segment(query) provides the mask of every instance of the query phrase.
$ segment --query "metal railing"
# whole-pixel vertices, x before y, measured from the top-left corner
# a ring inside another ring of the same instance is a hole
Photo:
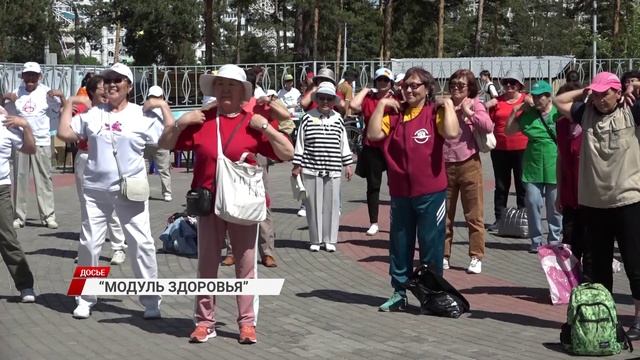
[[[499,58],[482,58],[478,59],[443,60],[439,59],[418,59],[404,60],[404,67],[397,66],[398,60],[382,63],[378,60],[341,62],[323,61],[241,64],[244,69],[259,65],[266,71],[260,85],[266,90],[271,89],[277,90],[282,87],[284,76],[288,74],[293,76],[296,85],[305,80],[309,71],[316,73],[322,68],[331,68],[339,79],[347,68],[358,72],[357,88],[373,85],[372,81],[375,70],[381,66],[389,67],[396,71],[403,71],[408,64],[416,65],[420,64],[433,74],[438,83],[440,94],[445,91],[447,78],[458,68],[471,68],[477,76],[480,70],[488,69],[498,81],[509,69],[519,69],[524,75],[527,88],[538,79],[548,80],[557,88],[563,83],[565,72],[573,68],[577,71],[583,83],[589,83],[592,77],[592,59],[565,59],[566,61],[555,61],[532,58],[520,60],[513,58],[506,60]],[[175,108],[187,108],[202,105],[202,95],[199,89],[199,76],[216,70],[222,65],[202,66],[193,66],[132,66],[134,81],[132,101],[142,104],[151,85],[158,85],[162,87],[171,106]],[[67,96],[74,94],[80,86],[81,80],[88,71],[99,72],[106,68],[101,66],[67,65],[42,65],[43,75],[42,82],[49,87],[60,89]],[[17,88],[21,82],[20,75],[22,64],[0,63],[0,91],[7,92]],[[608,71],[621,75],[640,63],[640,59],[597,59],[596,64],[597,71]],[[497,80],[495,85],[500,86]]]

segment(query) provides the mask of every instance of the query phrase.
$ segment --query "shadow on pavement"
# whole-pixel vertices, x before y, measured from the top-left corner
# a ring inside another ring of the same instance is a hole
[[[274,243],[276,248],[283,248],[304,249],[308,249],[309,246],[309,242],[304,240],[279,239],[276,239]]]
[[[567,354],[567,353],[564,349],[561,343],[557,342],[559,343],[544,343],[542,344],[546,349],[560,353]],[[559,332],[558,335],[559,337]]]
[[[339,232],[354,232],[365,233],[368,229],[368,227],[364,227],[345,225],[340,225],[339,228]]]
[[[519,299],[533,302],[548,305],[550,305],[549,290],[545,288],[519,287],[500,286],[480,286],[464,289],[460,289],[459,291],[464,294],[477,294],[500,295],[504,295],[514,297]]]
[[[503,322],[526,326],[530,326],[542,328],[549,328],[557,330],[559,337],[560,328],[564,321],[560,322],[542,319],[535,317],[521,314],[504,312],[493,312],[481,310],[473,310],[472,308],[470,318],[475,319],[491,319]]]
[[[371,240],[366,240],[356,239],[343,241],[340,243],[350,244],[358,246],[362,246],[372,248],[388,249],[389,243],[389,241],[385,240],[376,239],[373,237],[371,237]]]
[[[40,234],[37,236],[44,237],[54,237],[60,239],[70,240],[77,241],[79,240],[79,233],[75,232],[55,232],[51,233]]]
[[[351,304],[360,304],[378,308],[377,307],[384,303],[388,299],[382,297],[364,294],[354,293],[340,290],[322,289],[317,290],[313,290],[307,293],[297,293],[296,296],[304,298],[318,298],[329,301]],[[405,312],[417,315],[420,315],[420,308],[417,306],[409,304],[407,307]]]
[[[354,200],[350,200],[347,202],[354,203],[360,203],[365,204],[367,203],[366,199],[352,199]],[[390,201],[388,200],[379,200],[379,205],[388,206],[390,205]]]
[[[297,213],[299,209],[297,208],[271,208],[271,211],[275,213],[293,214],[297,214]]]
[[[530,247],[530,241],[527,239],[521,239],[525,242],[521,243],[513,243],[491,242],[485,242],[485,246],[486,248],[502,250],[511,251],[511,250],[516,251],[528,251]]]
[[[45,255],[57,257],[67,258],[74,259],[77,255],[77,250],[65,250],[54,248],[43,248],[45,249],[40,249],[24,253],[27,255]],[[112,259],[102,256],[98,260],[108,262]]]

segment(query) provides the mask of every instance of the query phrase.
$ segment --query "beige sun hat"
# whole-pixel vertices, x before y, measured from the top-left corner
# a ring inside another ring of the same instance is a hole
[[[243,84],[245,91],[243,101],[249,100],[253,95],[253,89],[251,83],[247,81],[245,71],[237,65],[227,64],[219,68],[216,74],[203,74],[199,76],[200,88],[204,96],[214,96],[213,93],[214,88],[213,83],[216,78],[224,78],[238,81]]]

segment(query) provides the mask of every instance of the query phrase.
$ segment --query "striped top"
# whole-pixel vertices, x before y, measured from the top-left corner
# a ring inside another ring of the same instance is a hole
[[[298,131],[294,154],[293,165],[301,165],[303,174],[318,176],[341,177],[343,166],[347,166],[353,163],[353,159],[347,138],[343,120],[340,114],[332,110],[330,116],[322,115],[317,109],[313,109],[303,116]]]

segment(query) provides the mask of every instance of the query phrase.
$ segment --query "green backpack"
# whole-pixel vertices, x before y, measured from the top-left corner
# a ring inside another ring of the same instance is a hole
[[[572,290],[569,305],[567,311],[567,322],[562,326],[561,337],[561,342],[566,351],[576,355],[587,355],[594,356],[619,354],[623,348],[633,351],[632,345],[621,326],[618,324],[615,303],[610,292],[600,283],[586,283],[580,285]]]

